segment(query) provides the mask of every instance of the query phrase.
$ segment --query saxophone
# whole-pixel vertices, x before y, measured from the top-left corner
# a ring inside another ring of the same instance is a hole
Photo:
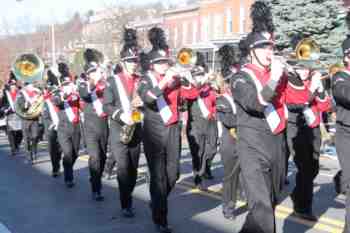
[[[138,88],[135,88],[135,90],[133,93],[133,97],[131,103],[135,102],[135,100],[139,100],[140,104],[139,104],[136,106],[132,106],[131,117],[133,124],[131,125],[126,125],[128,124],[123,125],[120,134],[120,140],[123,144],[127,144],[130,143],[133,137],[136,127],[138,123],[142,122],[143,118],[143,115],[141,111],[140,112],[140,108],[143,104],[139,96],[137,95],[136,90]]]

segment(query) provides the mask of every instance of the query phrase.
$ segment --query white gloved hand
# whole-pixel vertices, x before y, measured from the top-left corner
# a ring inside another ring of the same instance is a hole
[[[63,86],[63,93],[67,95],[69,95],[73,92],[73,88],[72,85],[68,84],[70,85],[67,85]]]
[[[320,93],[321,92],[324,90],[323,85],[321,80],[322,74],[320,72],[316,71],[315,71],[312,76],[311,79],[311,84],[309,89],[313,94],[317,89]]]
[[[128,115],[125,113],[121,113],[120,117],[121,121],[122,121],[127,125],[133,125],[133,122],[130,115]]]
[[[271,65],[271,79],[277,82],[280,80],[283,74],[285,65],[279,60],[277,59],[273,59]]]
[[[56,131],[57,127],[56,124],[52,123],[49,127],[49,130],[51,130],[55,129]]]

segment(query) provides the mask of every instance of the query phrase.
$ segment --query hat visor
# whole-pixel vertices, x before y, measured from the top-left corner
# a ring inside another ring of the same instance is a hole
[[[128,56],[121,59],[121,61],[125,62],[133,60],[140,58],[139,57],[135,55],[136,56]]]
[[[263,47],[271,45],[273,46],[276,44],[271,40],[260,40],[256,41],[252,44],[250,46],[251,49],[258,48],[263,48]]]
[[[160,57],[158,58],[152,59],[150,62],[154,64],[155,63],[165,62],[169,62],[170,64],[171,60],[169,57]]]

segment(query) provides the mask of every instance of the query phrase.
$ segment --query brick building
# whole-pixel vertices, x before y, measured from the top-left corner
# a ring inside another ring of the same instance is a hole
[[[153,18],[155,17],[150,17],[141,19],[141,17],[140,17],[134,21],[129,23],[128,26],[133,28],[137,30],[138,36],[138,42],[140,47],[146,49],[144,50],[150,49],[150,45],[148,39],[147,33],[149,29],[156,26],[161,27],[163,27],[164,23],[163,21],[163,17]]]
[[[185,6],[181,6],[175,9],[162,11],[162,19],[156,24],[146,22],[139,24],[136,28],[143,40],[147,40],[146,31],[153,26],[161,26],[165,31],[167,35],[168,41],[172,54],[175,55],[182,47],[189,47],[205,53],[207,57],[207,62],[212,65],[213,70],[215,68],[213,61],[215,57],[215,53],[220,46],[227,43],[236,44],[250,29],[249,9],[254,0],[202,0],[195,4]],[[134,22],[129,25],[138,25]]]
[[[167,34],[169,41],[169,46],[175,51],[182,47],[200,42],[201,38],[200,37],[200,10],[199,12],[200,6],[198,5],[192,5],[176,9],[163,12],[164,22],[163,26]]]

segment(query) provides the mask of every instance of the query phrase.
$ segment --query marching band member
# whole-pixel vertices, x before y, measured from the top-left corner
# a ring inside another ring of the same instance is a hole
[[[179,105],[180,91],[183,98],[196,98],[198,93],[189,86],[186,88],[180,86],[180,80],[175,76],[176,72],[170,68],[169,62],[170,62],[168,47],[163,30],[154,26],[148,33],[149,39],[153,47],[148,54],[148,61],[142,61],[146,64],[149,64],[149,69],[146,74],[142,77],[138,90],[140,96],[144,104],[144,114],[143,135],[144,149],[148,164],[150,175],[150,181],[151,205],[153,221],[158,232],[167,233],[171,232],[171,228],[169,228],[167,216],[168,210],[167,198],[179,177],[179,168],[181,148],[180,139],[179,114],[178,109]]]
[[[319,171],[319,158],[321,143],[321,138],[320,125],[322,113],[331,109],[331,100],[325,90],[321,81],[321,73],[317,71],[312,71],[312,67],[304,64],[302,60],[293,64],[295,71],[297,77],[289,77],[287,89],[286,100],[288,111],[287,141],[289,150],[294,157],[294,162],[298,170],[296,176],[296,184],[291,196],[294,208],[294,215],[312,221],[318,220],[313,214],[312,210],[313,190],[313,182]]]
[[[25,142],[25,147],[27,151],[27,162],[33,165],[35,160],[37,156],[37,146],[39,142],[40,137],[39,116],[33,119],[22,119],[22,128],[24,136]],[[19,93],[17,99],[18,106],[25,111],[29,109],[40,97],[42,92],[39,88],[35,87],[33,83],[25,83],[24,86]]]
[[[197,82],[197,89],[199,94],[198,98],[192,101],[187,100],[188,118],[186,131],[190,150],[192,158],[192,162],[194,175],[194,180],[195,186],[199,189],[204,189],[202,182],[202,178],[213,179],[210,168],[211,162],[217,151],[217,142],[218,136],[216,116],[216,93],[209,83],[207,69],[204,56],[200,53],[197,52],[197,61],[194,68],[197,69],[192,75]]]
[[[248,35],[245,43],[249,52],[249,61],[235,76],[231,88],[237,109],[237,130],[239,138],[237,142],[237,150],[239,158],[244,189],[246,193],[248,202],[248,214],[240,233],[253,233],[257,232],[272,233],[276,232],[275,225],[275,216],[274,211],[277,200],[277,195],[280,190],[280,166],[284,151],[284,136],[282,133],[286,126],[286,113],[284,101],[284,93],[286,84],[286,80],[283,76],[283,66],[280,62],[273,59],[273,52],[274,42],[272,36],[273,28],[271,9],[262,1],[256,1],[251,8],[251,14],[253,25],[253,30]]]
[[[79,106],[79,102],[80,98],[76,86],[69,76],[61,77],[61,86],[59,91],[55,92],[52,97],[52,101],[59,110],[58,113],[58,118],[57,135],[60,146],[63,152],[64,180],[67,188],[71,188],[75,185],[74,181],[73,168],[75,162],[78,157],[80,142],[80,127]]]
[[[141,136],[142,136],[141,127],[141,122],[134,122],[132,118],[133,111],[140,107],[142,103],[139,97],[135,95],[140,78],[136,73],[139,63],[139,49],[137,43],[136,30],[124,28],[124,45],[120,55],[121,62],[117,66],[115,70],[115,74],[108,79],[108,85],[105,91],[104,109],[110,118],[110,143],[112,156],[117,165],[117,178],[120,195],[120,203],[123,217],[134,217],[134,212],[132,206],[132,193],[135,187],[137,178],[137,169],[139,164]],[[124,129],[128,128],[134,127],[134,131],[129,135],[124,135],[129,137],[128,141],[123,141],[123,133],[128,134]]]
[[[79,91],[81,99],[85,102],[84,107],[84,124],[83,124],[86,143],[89,156],[89,166],[92,195],[93,200],[98,201],[103,201],[104,199],[103,195],[101,194],[102,184],[101,180],[105,164],[108,141],[108,126],[107,115],[103,109],[103,105],[104,91],[106,87],[106,78],[104,69],[100,66],[101,58],[98,51],[91,49],[87,49],[84,53],[84,57],[86,62],[85,71],[87,81],[79,83]]]
[[[46,133],[48,142],[48,151],[50,156],[52,167],[52,177],[58,177],[60,173],[60,163],[62,154],[62,150],[59,143],[57,129],[59,121],[59,115],[58,117],[59,108],[53,104],[52,99],[53,95],[55,91],[59,91],[58,89],[59,83],[57,82],[58,78],[51,69],[47,71],[48,78],[47,85],[48,85],[44,93],[44,98],[45,102],[43,111],[42,115]]]
[[[336,104],[336,112],[337,116],[336,123],[336,136],[335,143],[341,169],[342,169],[342,179],[344,187],[346,187],[346,216],[344,233],[349,233],[350,231],[349,225],[350,221],[350,194],[349,190],[350,180],[350,161],[348,156],[350,147],[349,145],[350,135],[350,68],[350,36],[349,34],[342,44],[344,66],[345,65],[344,70],[338,72],[333,76],[332,83],[332,90],[333,94]],[[347,20],[349,23],[350,14],[347,14]]]
[[[19,152],[21,142],[23,137],[22,133],[21,120],[15,112],[15,103],[19,90],[16,79],[12,71],[10,74],[10,78],[7,85],[5,87],[1,106],[1,110],[6,117],[7,134],[11,150],[11,155],[13,156]]]
[[[219,151],[222,159],[224,168],[223,187],[223,207],[222,211],[225,218],[230,219],[234,219],[235,217],[234,213],[239,185],[239,177],[240,171],[239,160],[237,152],[236,117],[236,108],[229,85],[232,80],[233,75],[238,72],[238,67],[234,66],[235,62],[234,52],[232,46],[226,45],[219,49],[219,54],[223,62],[221,71],[222,79],[219,84],[219,94],[216,101],[217,117],[222,129],[222,133],[220,139]]]

